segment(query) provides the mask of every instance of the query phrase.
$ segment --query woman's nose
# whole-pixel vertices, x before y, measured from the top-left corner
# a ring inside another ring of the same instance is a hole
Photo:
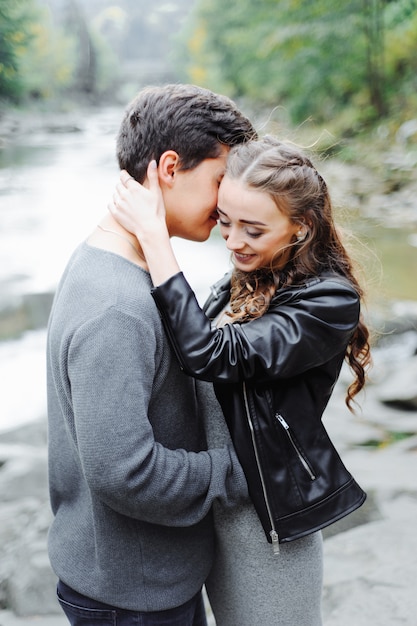
[[[236,232],[232,230],[232,231],[229,232],[225,238],[226,243],[226,247],[230,250],[236,250],[240,249],[244,246],[244,242],[242,240],[241,236]]]

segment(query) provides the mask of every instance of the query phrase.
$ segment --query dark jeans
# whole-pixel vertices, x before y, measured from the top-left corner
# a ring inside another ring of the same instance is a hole
[[[90,599],[75,591],[59,580],[57,590],[58,601],[72,626],[207,626],[203,600],[201,592],[180,607],[156,612],[138,612],[121,609]]]

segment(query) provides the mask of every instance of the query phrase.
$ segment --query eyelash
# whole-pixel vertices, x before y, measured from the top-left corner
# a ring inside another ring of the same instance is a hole
[[[247,230],[246,232],[248,236],[254,239],[259,238],[263,233],[260,232],[256,233],[251,233],[251,232]],[[230,223],[222,221],[220,218],[219,221],[220,226],[225,227],[225,228],[230,227]]]

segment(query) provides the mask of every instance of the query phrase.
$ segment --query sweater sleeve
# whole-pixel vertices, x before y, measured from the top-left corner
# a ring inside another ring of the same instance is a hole
[[[182,273],[178,273],[151,291],[160,312],[168,335],[183,370],[189,375],[212,382],[238,382],[244,380],[266,381],[278,378],[287,378],[298,375],[314,367],[318,367],[344,351],[359,319],[359,299],[354,289],[344,282],[331,279],[313,281],[313,285],[292,292],[283,290],[263,316],[246,323],[226,324],[219,328],[213,328],[210,321],[201,309],[191,288]]]
[[[150,406],[157,365],[155,358],[157,338],[151,324],[113,308],[104,314],[82,326],[72,338],[68,354],[68,373],[75,418],[72,434],[85,478],[91,491],[112,509],[127,516],[162,525],[185,526],[197,523],[208,513],[214,500],[219,499],[227,507],[247,496],[246,480],[233,448],[229,446],[208,451],[192,452],[181,449],[170,449],[155,440],[149,417]]]

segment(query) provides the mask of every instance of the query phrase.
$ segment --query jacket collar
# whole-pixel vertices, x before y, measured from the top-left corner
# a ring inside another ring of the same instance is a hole
[[[230,295],[231,276],[232,272],[230,271],[209,288],[211,292],[203,308],[208,317],[213,318],[225,307],[229,299]],[[295,296],[302,291],[329,279],[346,285],[350,285],[348,279],[334,272],[326,271],[317,276],[306,279],[303,283],[284,288],[277,291],[272,300],[271,305],[281,303],[286,300]]]

